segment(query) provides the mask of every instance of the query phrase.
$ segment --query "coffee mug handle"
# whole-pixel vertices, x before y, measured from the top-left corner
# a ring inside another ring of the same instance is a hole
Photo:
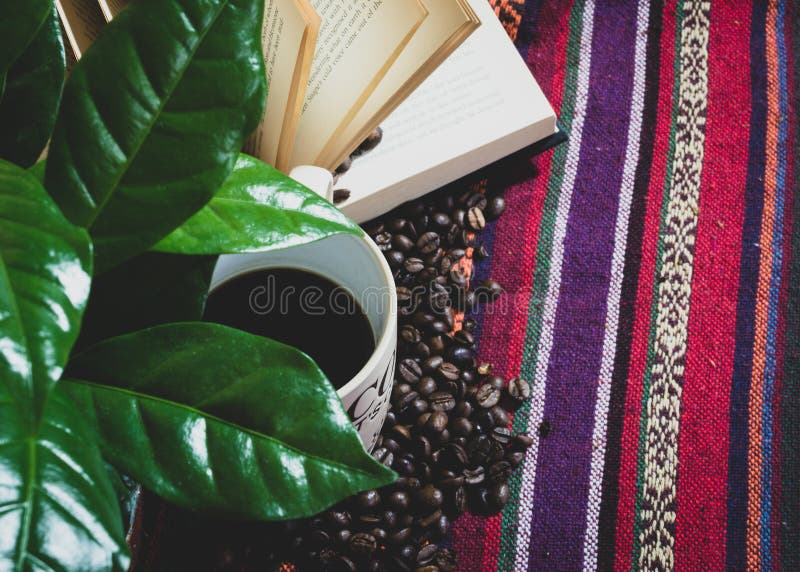
[[[317,194],[329,201],[332,201],[333,193],[333,177],[330,171],[316,166],[304,165],[293,168],[289,174],[289,177],[304,185]]]

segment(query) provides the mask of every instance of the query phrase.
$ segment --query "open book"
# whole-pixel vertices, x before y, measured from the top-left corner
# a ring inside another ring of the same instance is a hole
[[[259,126],[247,142],[244,150],[287,173],[307,164],[333,171],[380,124],[386,135],[376,150],[358,160],[338,184],[351,190],[351,197],[340,207],[360,222],[557,132],[555,115],[486,0],[265,0],[262,43],[269,90],[264,114]],[[56,0],[71,53],[78,60],[102,27],[132,0]]]

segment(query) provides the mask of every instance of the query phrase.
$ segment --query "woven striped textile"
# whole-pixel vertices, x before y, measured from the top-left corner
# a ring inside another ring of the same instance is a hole
[[[800,214],[797,113],[800,73],[800,5],[781,0],[759,1],[490,0],[570,135],[569,142],[537,158],[501,162],[481,175],[489,192],[505,191],[507,213],[482,234],[492,256],[474,265],[478,281],[490,276],[501,282],[508,292],[495,306],[478,315],[480,358],[494,362],[504,376],[522,375],[534,384],[534,399],[513,416],[513,429],[530,432],[536,441],[511,482],[511,501],[502,514],[491,518],[467,515],[457,521],[452,539],[462,571],[579,570],[800,570]]]

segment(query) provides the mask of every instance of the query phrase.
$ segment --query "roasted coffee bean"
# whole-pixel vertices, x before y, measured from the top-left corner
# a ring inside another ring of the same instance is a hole
[[[396,287],[397,299],[399,305],[407,305],[411,302],[412,298],[412,294],[410,289],[406,287]]]
[[[392,401],[396,401],[412,391],[413,389],[411,385],[407,383],[396,383],[392,389]]]
[[[428,344],[432,352],[439,354],[445,351],[445,337],[442,335],[433,335],[428,340]]]
[[[358,569],[352,560],[346,556],[341,554],[336,554],[328,563],[326,569],[329,572],[357,572]]]
[[[437,368],[436,373],[438,379],[443,382],[450,381],[454,381],[458,379],[461,373],[460,369],[453,364],[448,362],[444,362]]]
[[[426,397],[432,394],[437,389],[437,385],[435,381],[432,377],[428,376],[423,376],[420,380],[416,387],[418,392],[421,396]]]
[[[414,274],[418,273],[424,269],[424,264],[422,260],[418,258],[412,257],[406,259],[404,265],[405,270],[410,273]]]
[[[382,445],[390,452],[394,454],[398,453],[400,449],[400,446],[397,441],[389,437],[384,437]],[[389,423],[389,413],[394,417],[394,413],[390,411],[387,415],[386,427],[391,427],[395,426],[395,422]]]
[[[452,394],[442,391],[437,391],[428,396],[428,401],[432,410],[437,411],[443,411],[445,412],[450,411],[456,406],[456,401]]]
[[[476,231],[480,231],[484,228],[486,223],[484,215],[482,210],[478,207],[474,207],[469,209],[467,213],[467,220],[468,226],[472,229]]]
[[[423,371],[420,365],[412,359],[408,358],[400,361],[397,368],[398,374],[402,380],[410,384],[414,384],[418,382],[422,376]]]
[[[432,449],[430,441],[426,436],[420,434],[417,438],[414,443],[415,449],[417,454],[423,458],[427,458],[431,456]]]
[[[393,462],[394,458],[393,454],[385,448],[380,448],[373,451],[372,456],[376,461],[387,466],[391,466]]]
[[[431,485],[426,485],[414,493],[414,504],[416,508],[420,513],[427,514],[441,506],[444,500],[444,496],[441,490],[438,489]]]
[[[446,213],[440,212],[433,215],[430,220],[433,226],[441,230],[448,228],[451,224],[451,218]]]
[[[493,375],[489,375],[484,381],[484,385],[488,385],[500,390],[504,388],[506,384],[505,380],[501,376]]]
[[[416,557],[417,550],[414,546],[410,545],[406,545],[401,549],[400,554],[401,558],[408,562],[414,561]]]
[[[335,170],[334,172],[337,176],[345,173],[351,168],[352,164],[352,159],[348,156]]]
[[[393,529],[397,523],[397,513],[391,510],[387,510],[383,512],[382,520],[385,527],[389,529]]]
[[[439,355],[433,355],[424,361],[421,366],[421,371],[426,374],[431,374],[437,371],[444,362],[444,358]]]
[[[488,410],[494,421],[495,426],[503,427],[507,427],[510,422],[510,418],[508,413],[501,405],[497,405]]]
[[[458,436],[469,437],[473,430],[473,426],[469,419],[461,416],[450,421],[448,428],[453,436]]]
[[[333,192],[333,204],[339,204],[349,199],[351,195],[351,191],[347,189],[335,189]]]
[[[434,524],[437,520],[441,517],[442,513],[441,509],[438,509],[433,512],[423,517],[418,520],[418,524],[423,528],[427,528]]]
[[[400,339],[409,345],[413,345],[418,343],[422,340],[419,332],[413,325],[407,324],[400,328],[399,335]]]
[[[438,551],[438,547],[433,544],[428,544],[420,549],[419,553],[417,555],[416,560],[420,565],[428,564],[432,562],[435,556]]]
[[[405,229],[407,224],[407,220],[403,218],[394,218],[387,221],[385,225],[389,232],[394,233],[402,233]]]
[[[461,368],[465,368],[470,366],[472,362],[473,356],[472,350],[466,347],[458,346],[450,347],[445,355],[445,357],[448,361]]]
[[[438,234],[431,231],[432,232],[427,232],[421,235],[417,241],[416,246],[419,251],[424,254],[429,254],[437,250],[440,244],[440,238]]]
[[[400,412],[404,412],[413,402],[419,399],[419,394],[415,391],[411,391],[398,399],[396,403],[396,407]]]
[[[466,317],[462,322],[462,328],[466,331],[473,332],[477,326],[477,322],[474,318],[470,317]]]
[[[469,194],[464,203],[468,208],[477,208],[484,209],[487,205],[487,200],[484,194],[478,192],[474,192]]]
[[[373,535],[365,533],[356,533],[351,536],[349,540],[349,547],[353,554],[361,556],[367,556],[373,553],[377,547],[377,541]]]
[[[339,528],[343,527],[347,527],[350,523],[351,519],[349,512],[342,510],[328,510],[324,515],[325,520],[330,524],[335,527]]]
[[[391,243],[392,235],[388,232],[379,232],[373,239],[380,250],[385,252],[391,248]]]
[[[457,405],[453,412],[454,416],[469,418],[473,410],[472,405],[467,401],[460,401]],[[386,446],[386,443],[383,444]]]
[[[441,334],[447,333],[451,328],[446,321],[442,320],[436,320],[432,323],[430,328],[432,332],[436,333]]]
[[[416,470],[416,467],[413,456],[407,454],[402,455],[402,456],[395,458],[392,468],[401,475],[410,476],[414,474]]]
[[[499,402],[501,395],[500,390],[492,385],[488,384],[483,384],[478,390],[476,394],[476,402],[482,407],[487,409],[493,407]]]
[[[469,386],[474,385],[477,378],[474,369],[469,368],[465,368],[462,373],[459,380],[465,384],[464,392],[465,391],[464,395],[466,395],[466,390]],[[463,399],[463,395],[459,397]]]
[[[434,435],[442,433],[446,429],[448,422],[448,415],[442,411],[433,411],[430,415],[425,423],[424,428],[429,435]]]
[[[489,257],[489,253],[485,245],[481,244],[473,250],[473,258],[479,262],[484,260]]]
[[[369,532],[376,540],[378,544],[384,544],[388,537],[387,531],[382,528],[377,527],[370,530]]]
[[[383,132],[381,127],[376,127],[358,147],[353,155],[357,156],[372,150],[382,141]]]
[[[511,451],[506,454],[505,459],[510,463],[512,467],[516,467],[521,464],[524,459],[525,455],[522,451]]]
[[[450,244],[454,244],[458,238],[461,228],[458,224],[452,224],[443,232],[443,236],[446,242]]]
[[[406,409],[406,414],[412,416],[417,416],[423,414],[429,410],[429,403],[425,400],[420,398],[414,400]]]
[[[460,346],[468,348],[472,348],[474,346],[475,342],[474,336],[468,331],[462,329],[455,333],[453,337],[454,341]]]
[[[414,346],[414,351],[420,359],[426,359],[431,356],[430,348],[424,342],[420,342]]]
[[[440,313],[449,309],[450,305],[450,297],[446,288],[435,282],[431,284],[428,295],[428,303],[431,309],[435,312]]]
[[[471,485],[477,485],[484,482],[485,478],[485,472],[484,467],[480,465],[473,469],[464,469],[464,475],[466,484]]]
[[[501,444],[506,444],[510,441],[511,437],[511,430],[506,427],[502,426],[497,426],[492,429],[491,433],[491,437],[496,441]]]
[[[551,425],[549,419],[544,419],[539,425],[538,429],[538,433],[541,438],[546,438],[550,433],[551,429]]]
[[[389,250],[385,253],[385,257],[388,263],[391,268],[398,268],[402,266],[405,260],[405,256],[402,252],[395,250]]]
[[[451,491],[449,498],[449,508],[455,513],[456,517],[466,511],[467,507],[467,497],[465,489],[463,486],[457,486]]]
[[[395,234],[392,239],[392,244],[395,249],[400,251],[404,253],[407,253],[413,249],[415,245],[414,241],[402,234]]]
[[[519,377],[515,377],[509,380],[507,389],[509,396],[518,401],[523,401],[529,398],[532,392],[530,384],[525,380]]]
[[[489,490],[488,498],[490,511],[496,512],[502,509],[508,503],[510,492],[509,486],[506,482],[502,482],[495,485],[491,488]]]
[[[330,542],[330,537],[326,531],[320,529],[312,531],[309,537],[309,544],[314,547],[319,548],[326,547]]]
[[[423,331],[428,331],[432,329],[432,325],[436,318],[432,314],[424,313],[416,313],[413,318],[414,326]]]
[[[387,499],[387,504],[391,507],[400,512],[407,510],[409,506],[410,502],[410,498],[408,494],[404,491],[396,491],[391,493]]]
[[[526,450],[533,445],[534,440],[528,435],[523,433],[515,436],[512,441],[512,448],[515,450],[522,451]]]
[[[393,425],[390,430],[390,435],[400,444],[406,444],[410,442],[411,437],[411,433],[408,427],[404,425]]]
[[[473,466],[477,466],[485,464],[492,452],[492,441],[488,436],[479,434],[471,438],[468,442],[466,450],[468,455],[470,464]]]
[[[481,433],[489,433],[496,425],[494,417],[488,409],[481,409],[474,414],[473,419],[476,425],[477,431]]]
[[[439,461],[442,466],[459,472],[468,462],[469,458],[465,448],[454,443],[450,443],[441,450],[439,457]]]
[[[501,460],[493,464],[488,470],[488,481],[493,484],[507,481],[511,474],[512,470],[511,464],[509,462]]]
[[[369,490],[358,494],[356,498],[356,505],[361,509],[370,509],[375,508],[379,503],[380,505],[381,498],[380,494],[375,490]]]
[[[506,206],[506,202],[504,198],[500,196],[496,196],[489,200],[484,210],[487,220],[495,220],[501,216],[505,210]]]
[[[456,569],[457,563],[455,552],[449,548],[440,548],[434,559],[434,564],[439,568],[440,572],[452,572]]]
[[[390,535],[389,534],[388,542],[395,545],[402,545],[410,539],[412,533],[412,529],[408,527],[398,530]]]
[[[339,529],[334,535],[334,540],[340,544],[344,544],[348,542],[352,534],[351,530],[344,528],[346,529]]]

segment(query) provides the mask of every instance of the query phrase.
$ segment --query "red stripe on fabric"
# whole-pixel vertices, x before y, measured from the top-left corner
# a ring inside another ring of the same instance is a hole
[[[492,259],[492,275],[502,283],[506,291],[506,300],[503,311],[485,315],[483,320],[479,356],[481,360],[494,363],[499,375],[508,376],[518,373],[523,356],[526,331],[542,211],[549,181],[552,152],[535,159],[541,175],[509,187],[505,192],[507,205],[506,213],[497,223]],[[547,2],[539,10],[536,37],[528,53],[527,62],[538,83],[555,109],[560,109],[566,66],[566,46],[568,38],[570,9],[559,2]],[[453,546],[459,554],[459,571],[495,570],[499,555],[502,517],[498,516],[489,519],[465,513],[453,526]]]
[[[699,203],[699,213],[690,307],[688,343],[680,422],[675,563],[679,569],[723,569],[725,565],[730,387],[735,346],[737,295],[739,279],[741,230],[744,218],[744,188],[746,183],[748,146],[751,99],[750,75],[742,71],[749,69],[749,6],[743,3],[721,5],[711,11],[709,47],[709,86],[704,160]]]
[[[619,570],[628,570],[631,566],[639,441],[643,382],[647,358],[657,252],[670,132],[674,75],[675,41],[677,0],[665,2],[663,13],[663,30],[661,38],[659,103],[655,137],[653,163],[648,194],[642,249],[642,259],[637,297],[627,395],[625,401],[625,416],[621,444],[618,511],[616,533],[615,568]]]

